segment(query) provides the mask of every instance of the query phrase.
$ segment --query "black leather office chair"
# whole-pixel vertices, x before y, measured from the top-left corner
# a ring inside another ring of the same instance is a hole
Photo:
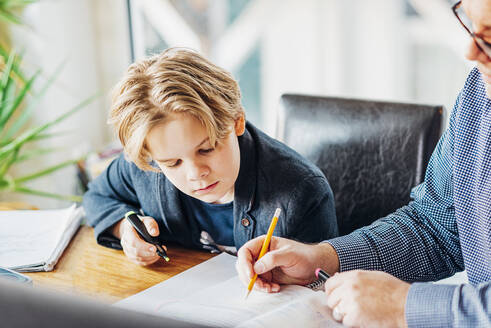
[[[326,97],[286,94],[281,97],[276,137],[317,165],[327,177],[335,195],[336,210],[340,232],[343,235],[385,216],[408,202],[411,188],[419,184],[423,181],[427,163],[440,135],[443,107],[422,105],[348,99]]]

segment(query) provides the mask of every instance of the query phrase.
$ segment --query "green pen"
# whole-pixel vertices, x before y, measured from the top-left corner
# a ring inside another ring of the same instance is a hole
[[[130,211],[125,214],[125,218],[129,221],[143,240],[156,246],[156,253],[166,261],[171,261],[167,254],[160,241],[159,238],[151,236],[148,232],[145,226],[134,211]]]

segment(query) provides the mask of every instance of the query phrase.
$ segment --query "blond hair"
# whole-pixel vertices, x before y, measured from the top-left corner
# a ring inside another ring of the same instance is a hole
[[[144,170],[159,171],[150,164],[151,158],[145,139],[152,128],[161,123],[167,116],[177,113],[185,113],[196,117],[206,129],[213,148],[217,141],[227,136],[233,126],[234,122],[245,115],[240,101],[241,95],[238,84],[228,72],[212,63],[194,51],[181,48],[171,48],[159,54],[132,64],[123,78],[115,88],[108,123],[113,125],[125,151],[125,155],[140,168]]]

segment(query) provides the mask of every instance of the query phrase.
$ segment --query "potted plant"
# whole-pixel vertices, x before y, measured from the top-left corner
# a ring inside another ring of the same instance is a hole
[[[0,56],[4,62],[3,68],[0,68],[0,185],[0,191],[17,192],[72,201],[81,201],[81,196],[56,194],[30,188],[26,183],[38,178],[48,175],[64,167],[75,164],[79,159],[67,160],[55,165],[28,173],[16,178],[8,173],[13,166],[24,161],[52,152],[55,149],[39,148],[27,150],[25,146],[57,135],[48,133],[51,128],[88,104],[96,97],[94,96],[84,101],[53,120],[36,127],[26,128],[33,111],[55,79],[61,68],[54,74],[47,81],[37,93],[32,90],[32,86],[39,76],[39,71],[29,78],[24,78],[20,68],[21,59],[12,51],[7,58],[0,51]],[[27,95],[32,95],[28,104],[24,104]]]
[[[79,159],[73,159],[64,161],[55,165],[40,169],[18,176],[12,173],[14,167],[18,164],[55,151],[55,149],[39,148],[40,141],[57,135],[49,132],[51,128],[79,110],[92,101],[96,96],[91,97],[53,120],[36,127],[28,127],[33,112],[46,92],[53,83],[60,72],[61,67],[51,76],[47,80],[41,88],[39,92],[35,92],[33,86],[40,75],[40,70],[29,77],[24,76],[21,68],[22,60],[16,53],[8,48],[7,24],[13,24],[22,25],[22,20],[17,15],[24,6],[36,2],[36,0],[0,0],[0,23],[2,27],[0,35],[5,41],[0,43],[0,192],[17,192],[77,202],[81,201],[81,196],[52,193],[32,188],[27,185],[30,181],[46,176],[58,170],[76,163]]]

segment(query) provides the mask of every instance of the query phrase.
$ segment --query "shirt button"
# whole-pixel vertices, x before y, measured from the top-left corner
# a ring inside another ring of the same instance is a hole
[[[241,223],[244,227],[248,227],[250,224],[250,223],[249,219],[245,218],[242,218]]]

